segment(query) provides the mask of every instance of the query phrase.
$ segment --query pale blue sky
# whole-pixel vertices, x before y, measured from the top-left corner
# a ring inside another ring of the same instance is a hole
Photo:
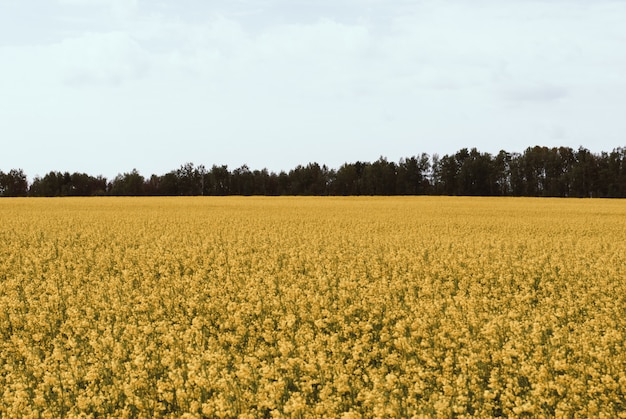
[[[226,164],[233,169],[245,163],[253,169],[285,170],[313,161],[336,167],[347,161],[373,161],[382,155],[393,161],[420,153],[452,153],[465,146],[496,154],[501,149],[517,152],[534,145],[586,147],[597,153],[626,145],[626,0],[415,0],[214,0],[0,0],[0,170],[23,168],[31,178],[55,170],[84,172],[108,177],[137,168],[143,175],[162,174],[190,161],[200,165]]]

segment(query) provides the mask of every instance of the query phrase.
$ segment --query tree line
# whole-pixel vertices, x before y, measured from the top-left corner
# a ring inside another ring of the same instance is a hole
[[[423,154],[401,159],[396,163],[381,157],[377,161],[346,163],[334,170],[314,162],[277,173],[266,170],[251,170],[246,164],[231,171],[226,165],[214,165],[209,169],[202,165],[186,164],[165,174],[145,177],[136,170],[121,174],[111,180],[82,173],[51,172],[42,177],[35,177],[30,185],[22,169],[14,169],[6,173],[0,171],[0,196],[25,196],[42,197],[65,196],[105,196],[262,195],[456,195],[483,196],[588,197],[626,197],[626,148],[618,148],[610,152],[593,153],[583,147],[576,150],[568,147],[549,147],[536,146],[527,148],[523,153],[511,153],[503,150],[494,155],[464,148],[452,155]]]

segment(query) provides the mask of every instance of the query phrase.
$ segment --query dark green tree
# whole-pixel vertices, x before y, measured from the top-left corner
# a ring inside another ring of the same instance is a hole
[[[229,195],[231,192],[230,187],[231,175],[226,165],[219,166],[213,165],[210,171],[210,176],[212,188],[211,195]]]
[[[248,196],[253,194],[255,185],[254,176],[249,167],[245,164],[235,169],[230,176],[230,183],[231,193],[235,195],[243,195]]]
[[[365,165],[363,180],[363,193],[371,195],[396,195],[397,175],[397,168],[395,162],[390,162],[384,157],[382,156],[373,163]]]
[[[460,170],[460,161],[454,156],[444,155],[437,163],[435,167],[436,172],[435,177],[437,180],[436,188],[440,194],[447,195],[459,195],[459,180],[458,178]]]
[[[9,197],[23,197],[28,195],[28,184],[27,177],[22,169],[13,169],[6,173],[0,171],[0,196]]]
[[[511,164],[515,156],[501,149],[497,156],[493,160],[492,169],[493,167],[493,174],[495,182],[495,195],[502,196],[507,196],[513,194],[512,179],[512,169]]]
[[[135,168],[129,173],[119,174],[111,183],[109,187],[111,195],[122,196],[141,196],[145,194],[144,188],[145,184],[145,179]]]
[[[202,195],[204,192],[203,184],[204,180],[204,175],[206,174],[206,170],[203,165],[197,167],[192,163],[186,163],[179,168],[176,172],[177,182],[177,191],[179,195],[191,196]]]
[[[598,175],[598,170],[596,158],[587,148],[580,147],[575,154],[576,162],[572,169],[572,195],[579,197],[590,197],[597,196],[596,180]]]
[[[333,182],[330,186],[329,190],[332,195],[341,195],[345,196],[367,194],[368,192],[363,185],[363,177],[367,164],[359,161],[355,163],[345,163],[336,171]]]
[[[488,196],[496,194],[498,187],[496,181],[496,176],[492,156],[488,153],[480,153],[476,148],[472,148],[468,153],[466,148],[458,152],[455,156],[459,169],[458,171],[457,194],[462,195]]]
[[[402,195],[416,195],[427,194],[431,192],[431,186],[428,178],[431,168],[430,158],[427,154],[423,153],[419,156],[413,156],[399,161],[396,171],[397,173],[396,180],[397,184],[396,189],[396,193]]]
[[[626,148],[615,148],[611,153],[604,152],[597,158],[598,162],[598,172],[599,196],[615,198],[620,197],[626,197]]]

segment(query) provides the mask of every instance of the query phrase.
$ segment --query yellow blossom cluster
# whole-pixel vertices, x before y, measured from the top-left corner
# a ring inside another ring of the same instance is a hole
[[[390,198],[200,197],[192,198],[124,198],[0,199],[0,417],[54,418],[59,417],[242,417],[496,417],[626,417],[626,202],[617,200],[577,200],[498,198],[399,197]]]

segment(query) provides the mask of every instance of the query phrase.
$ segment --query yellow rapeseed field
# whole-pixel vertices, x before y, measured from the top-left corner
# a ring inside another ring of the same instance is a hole
[[[124,198],[0,199],[0,418],[112,417],[495,417],[626,417],[626,201],[494,198],[399,197],[327,198],[198,197],[194,198]]]

